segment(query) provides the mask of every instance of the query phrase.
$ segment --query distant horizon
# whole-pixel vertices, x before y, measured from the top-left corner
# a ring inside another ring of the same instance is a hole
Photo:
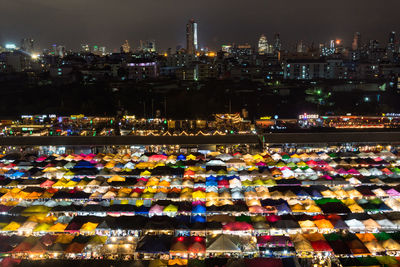
[[[338,38],[344,40],[345,46],[350,46],[354,32],[360,32],[363,40],[376,39],[385,44],[391,31],[400,32],[397,13],[400,7],[400,2],[396,0],[387,0],[383,3],[378,1],[355,0],[351,1],[339,0],[329,4],[317,0],[299,1],[288,0],[279,2],[261,2],[257,0],[242,1],[236,0],[222,0],[218,1],[204,0],[200,3],[182,0],[164,1],[150,0],[145,2],[117,0],[111,2],[104,0],[87,0],[83,2],[78,0],[62,1],[38,0],[34,1],[24,0],[12,0],[2,5],[3,14],[0,18],[0,23],[3,27],[0,33],[0,42],[3,47],[5,43],[19,43],[22,38],[33,38],[41,50],[54,44],[63,45],[68,49],[76,50],[83,44],[104,46],[110,51],[118,50],[123,41],[128,40],[132,48],[139,47],[139,40],[155,39],[158,51],[165,51],[169,48],[174,50],[178,44],[185,48],[185,25],[192,17],[198,22],[200,47],[208,46],[212,50],[219,49],[222,44],[237,43],[249,43],[255,46],[261,34],[265,34],[270,43],[275,33],[280,33],[284,49],[292,48],[298,40],[319,44]]]
[[[120,48],[124,41],[128,40],[130,46],[133,52],[140,48],[140,40],[144,41],[149,40],[154,40],[156,45],[157,52],[166,52],[170,48],[174,51],[179,47],[186,49],[184,45],[177,44],[176,46],[163,49],[157,46],[157,39],[153,38],[149,39],[140,39],[137,42],[133,43],[128,39],[123,40],[120,46],[111,49],[107,46],[99,43],[93,42],[94,43],[87,42],[83,42],[76,45],[71,46],[67,46],[62,43],[53,42],[48,44],[49,45],[45,47],[37,45],[37,40],[31,36],[23,37],[18,41],[13,41],[15,40],[0,43],[0,47],[6,48],[4,47],[8,44],[16,45],[17,48],[20,47],[20,43],[23,38],[32,38],[35,43],[35,49],[39,48],[37,52],[41,52],[47,49],[49,49],[54,45],[60,46],[64,46],[68,50],[76,51],[80,51],[82,45],[89,45],[90,50],[95,46],[101,47],[105,47],[107,52],[117,53],[120,52]],[[285,42],[280,34],[280,38],[282,42],[282,50],[295,50],[296,42],[302,41],[307,46],[311,46],[313,43],[316,47],[320,44],[329,44],[330,41],[340,39],[343,43],[344,48],[351,48],[351,44],[354,39],[346,39],[339,37],[334,38],[323,41],[313,41],[302,39],[300,39],[289,44]],[[200,46],[199,49],[208,48],[212,51],[219,51],[223,45],[230,45],[234,44],[238,45],[245,44],[249,44],[255,49],[257,48],[258,38],[253,42],[248,41],[240,42],[230,42],[222,43],[218,46],[214,47],[204,46]],[[363,38],[363,34],[361,32],[361,42],[364,46],[369,40],[377,40],[380,46],[387,44],[389,38],[386,40],[382,40],[374,38]],[[269,44],[273,44],[274,37],[268,39],[268,35],[264,33],[260,33],[258,37],[262,35],[266,35]],[[398,34],[396,31],[396,44],[400,44],[400,31]],[[392,32],[388,30],[387,35]],[[274,33],[271,35],[273,36],[276,34]],[[277,32],[276,33],[281,34]]]

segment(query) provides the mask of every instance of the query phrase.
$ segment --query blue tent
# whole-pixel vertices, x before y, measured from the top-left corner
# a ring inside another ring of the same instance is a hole
[[[82,160],[78,162],[77,163],[74,167],[75,168],[94,168],[94,165],[91,163],[87,161],[83,160]]]
[[[177,160],[186,160],[186,156],[185,156],[181,154],[181,156],[180,154],[177,158]]]
[[[149,212],[149,208],[144,206],[143,204],[135,213],[138,214],[148,214]]]
[[[193,223],[197,222],[204,223],[206,222],[206,218],[203,216],[198,215],[191,217],[192,224]]]
[[[201,205],[197,205],[193,208],[192,213],[205,213],[206,211],[206,207],[205,207]]]
[[[218,186],[218,185],[217,181],[213,180],[207,180],[205,184],[206,184],[207,187],[214,186]]]

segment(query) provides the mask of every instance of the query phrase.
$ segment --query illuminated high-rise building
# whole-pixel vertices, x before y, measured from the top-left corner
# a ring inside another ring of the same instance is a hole
[[[120,51],[121,49],[121,53],[129,53],[131,52],[131,48],[129,44],[128,40],[125,40],[124,44],[122,44]]]
[[[305,53],[306,51],[306,47],[303,41],[301,39],[298,43],[297,41],[296,50],[296,52],[299,53]]]
[[[140,40],[140,50],[144,52],[156,52],[156,44],[155,40],[148,40],[142,41],[144,40]]]
[[[31,38],[23,38],[21,41],[20,48],[21,50],[30,54],[32,54],[34,51],[34,40]]]
[[[352,45],[352,50],[355,51],[360,50],[361,48],[361,34],[358,32],[357,31],[354,35]]]
[[[274,38],[274,51],[275,53],[281,51],[281,46],[282,46],[281,42],[280,35],[279,33],[275,33]]]
[[[198,44],[197,33],[198,31],[197,24],[194,19],[192,19],[187,23],[186,28],[186,43],[187,41],[186,50],[187,54],[195,54],[198,49]]]
[[[393,30],[389,35],[388,43],[387,48],[388,52],[393,53],[395,52],[395,46],[396,38],[396,34]]]
[[[269,47],[267,39],[265,35],[263,33],[259,39],[258,46],[258,52],[260,55],[267,54],[269,49],[268,49]]]
[[[81,52],[85,52],[86,53],[90,52],[90,48],[88,44],[81,44]]]
[[[51,54],[55,56],[64,57],[66,54],[66,50],[65,46],[61,45],[59,45],[53,44],[52,46],[52,50]]]
[[[100,56],[102,56],[106,54],[106,47],[102,46],[94,45],[91,51],[94,54]]]

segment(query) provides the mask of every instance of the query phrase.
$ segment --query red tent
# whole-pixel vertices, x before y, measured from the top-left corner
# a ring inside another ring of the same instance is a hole
[[[315,252],[316,251],[332,251],[332,249],[326,241],[322,240],[317,240],[319,241],[312,241],[310,242]]]

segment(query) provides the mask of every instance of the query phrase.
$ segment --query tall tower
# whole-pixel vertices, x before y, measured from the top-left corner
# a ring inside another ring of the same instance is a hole
[[[281,43],[280,35],[279,33],[275,33],[274,38],[274,51],[275,53],[280,51],[281,49],[282,44]]]
[[[387,46],[388,52],[394,53],[395,51],[396,34],[393,30],[389,35],[388,44]]]
[[[187,54],[195,54],[198,49],[197,30],[197,24],[194,19],[192,19],[187,23],[186,28],[186,39],[187,43],[186,48]]]
[[[22,50],[28,53],[33,53],[34,51],[34,40],[31,38],[23,38],[21,41],[21,46],[20,44],[21,50]]]
[[[353,41],[352,44],[352,49],[353,51],[357,51],[357,50],[361,49],[361,34],[358,32],[357,31],[354,35]]]
[[[129,53],[131,52],[131,48],[129,44],[128,40],[125,40],[125,41],[122,45],[120,49],[121,51],[121,53]]]
[[[306,47],[303,41],[304,40],[299,40],[301,41],[297,42],[296,47],[296,52],[299,53],[305,53],[306,51]]]
[[[258,46],[258,53],[261,55],[265,54],[269,52],[268,49],[268,42],[266,37],[263,33],[259,39]]]

